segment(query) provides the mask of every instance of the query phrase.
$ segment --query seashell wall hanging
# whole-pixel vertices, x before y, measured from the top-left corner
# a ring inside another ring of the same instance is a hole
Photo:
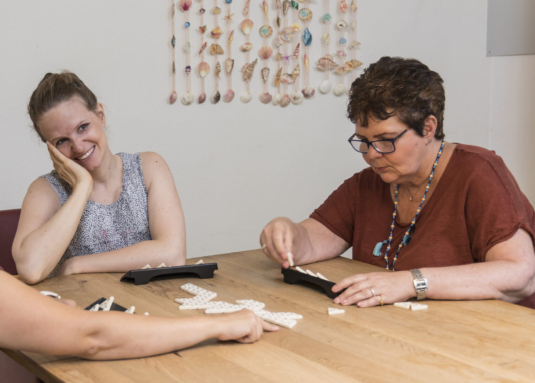
[[[347,94],[347,89],[356,76],[356,69],[363,64],[356,58],[360,44],[357,40],[357,0],[322,0],[322,4],[317,5],[310,0],[258,0],[259,11],[250,12],[251,0],[243,0],[242,20],[238,21],[231,9],[233,0],[199,0],[199,8],[194,7],[197,17],[191,20],[189,15],[193,8],[193,0],[171,0],[172,91],[169,97],[169,104],[176,104],[177,94],[176,69],[183,64],[184,88],[180,101],[186,106],[196,102],[191,87],[192,76],[200,81],[200,92],[196,101],[201,105],[208,98],[213,103],[217,103],[222,99],[226,102],[231,102],[235,95],[232,85],[233,68],[237,65],[245,86],[239,99],[245,103],[252,101],[251,88],[258,81],[262,81],[258,97],[261,103],[280,105],[299,104],[315,95],[315,88],[310,86],[311,71],[324,72],[318,89],[322,93],[332,92],[336,96]],[[311,46],[313,41],[320,41],[322,48],[321,57],[311,57]],[[179,32],[175,33],[175,13],[178,9],[183,15],[179,22]],[[204,87],[214,79],[213,93],[208,97]],[[334,90],[329,77],[331,72],[339,77]],[[219,89],[222,76],[227,76],[227,85],[225,91]],[[239,43],[232,45],[236,33],[244,36]],[[231,54],[234,49],[242,57],[235,61]],[[190,30],[195,31],[198,35],[190,42]],[[318,19],[322,27],[314,30],[314,21]],[[204,16],[207,11],[213,16],[206,20]],[[251,39],[252,31],[257,31],[258,35]],[[274,61],[274,68],[270,68],[270,59]],[[177,52],[185,58],[176,58]],[[204,9],[207,1],[212,5]],[[270,92],[272,85],[277,90]],[[255,74],[257,64],[259,75]]]

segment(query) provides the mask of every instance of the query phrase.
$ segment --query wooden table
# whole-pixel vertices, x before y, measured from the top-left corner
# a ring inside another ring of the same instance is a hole
[[[253,299],[266,303],[266,311],[290,311],[302,314],[304,318],[291,330],[282,328],[278,333],[265,333],[261,341],[248,345],[210,340],[185,350],[149,358],[112,361],[88,361],[72,357],[58,357],[4,350],[10,356],[47,382],[297,382],[313,383],[340,382],[386,382],[535,381],[535,311],[499,301],[427,301],[429,310],[411,311],[389,306],[360,309],[355,306],[346,307],[346,314],[327,316],[327,307],[338,307],[323,294],[309,287],[283,284],[280,267],[265,258],[260,250],[205,257],[205,262],[217,262],[219,267],[212,279],[181,278],[155,281],[141,286],[119,282],[121,274],[97,274],[75,275],[47,280],[35,286],[36,290],[47,290],[59,293],[63,298],[74,299],[83,308],[99,298],[113,295],[117,303],[125,307],[136,306],[136,313],[148,312],[154,316],[207,316],[200,310],[179,310],[174,298],[191,296],[179,288],[187,281],[216,292],[219,300],[234,303],[236,299]],[[366,264],[341,258],[307,266],[313,271],[320,272],[331,280],[337,281],[351,274],[383,270]]]

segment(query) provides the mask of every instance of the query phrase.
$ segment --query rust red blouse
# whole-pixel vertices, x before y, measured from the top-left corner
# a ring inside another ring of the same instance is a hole
[[[491,151],[479,147],[458,144],[432,195],[422,209],[411,234],[412,241],[399,252],[395,270],[408,270],[412,268],[435,267],[459,265],[485,261],[486,252],[495,245],[512,237],[520,227],[534,238],[535,226],[535,211],[501,158]],[[384,257],[375,257],[372,252],[376,244],[388,238],[394,208],[389,185],[368,167],[346,180],[310,217],[318,221],[353,247],[353,259],[386,268]],[[392,249],[389,255],[390,262],[410,223],[402,224],[396,221],[393,234]],[[518,303],[535,309],[535,294]],[[384,245],[381,252],[386,250]]]

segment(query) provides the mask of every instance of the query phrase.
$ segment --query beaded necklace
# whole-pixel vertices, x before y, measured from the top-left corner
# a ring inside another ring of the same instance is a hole
[[[444,145],[444,138],[441,144],[441,146],[435,161],[423,196],[420,204],[408,230],[406,231],[393,259],[392,267],[392,271],[395,271],[395,262],[397,261],[398,255],[403,246],[408,245],[411,240],[410,231],[414,226],[417,218],[420,213],[422,206],[425,201],[428,190],[429,192],[430,185],[434,176],[434,173],[442,153]],[[373,251],[373,255],[377,257],[382,255],[381,249],[384,244],[388,243],[384,258],[386,262],[386,269],[389,269],[389,262],[388,253],[391,248],[391,242],[393,237],[393,233],[397,212],[399,184],[397,184],[395,192],[395,199],[394,204],[395,206],[393,214],[393,220],[391,226],[390,234],[388,240],[383,241],[376,244]]]

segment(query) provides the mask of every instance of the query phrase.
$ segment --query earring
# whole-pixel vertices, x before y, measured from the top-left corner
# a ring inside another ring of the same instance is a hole
[[[428,139],[428,143],[429,145],[432,141],[432,139]]]

